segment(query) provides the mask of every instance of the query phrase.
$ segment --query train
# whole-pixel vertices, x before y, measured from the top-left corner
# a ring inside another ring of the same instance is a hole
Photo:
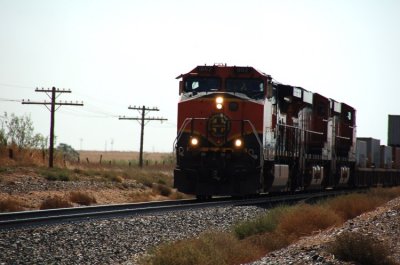
[[[215,196],[245,196],[273,192],[292,192],[317,189],[329,189],[345,187],[391,186],[400,184],[400,168],[382,167],[372,162],[370,154],[375,150],[373,138],[356,138],[356,111],[352,106],[307,90],[301,87],[282,84],[276,81],[269,75],[249,66],[228,66],[224,64],[210,65],[198,66],[189,72],[178,76],[180,96],[177,113],[177,134],[174,144],[176,163],[174,171],[174,186],[178,191],[205,199]],[[365,151],[360,153],[356,146],[362,146]],[[361,157],[365,162],[360,162]]]

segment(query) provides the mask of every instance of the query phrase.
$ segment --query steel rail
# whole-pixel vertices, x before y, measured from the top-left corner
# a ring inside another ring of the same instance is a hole
[[[331,191],[321,191],[312,193],[280,194],[263,194],[254,198],[242,199],[244,198],[237,199],[229,197],[222,197],[207,201],[199,201],[195,199],[191,199],[168,201],[161,201],[140,203],[122,204],[107,205],[67,208],[16,212],[0,214],[0,230],[15,228],[22,228],[34,226],[45,226],[43,225],[66,223],[76,221],[92,220],[102,218],[117,218],[150,214],[161,214],[167,212],[215,207],[232,206],[259,206],[268,208],[277,205],[294,203],[300,201],[309,202],[323,198],[345,194],[355,190],[333,190]]]

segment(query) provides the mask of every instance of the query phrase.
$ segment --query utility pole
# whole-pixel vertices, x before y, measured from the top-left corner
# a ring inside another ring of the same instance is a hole
[[[143,168],[143,151],[144,131],[144,126],[150,121],[166,121],[167,119],[160,117],[144,117],[151,111],[159,111],[159,109],[155,107],[151,108],[149,108],[143,105],[142,107],[138,106],[134,106],[134,107],[129,106],[128,109],[138,110],[139,113],[141,117],[119,117],[120,120],[134,120],[138,121],[141,126],[140,148],[139,159],[139,166]]]
[[[59,89],[53,87],[50,89],[40,89],[36,88],[35,92],[45,92],[50,99],[50,102],[46,102],[46,100],[42,102],[36,102],[28,100],[29,101],[22,101],[22,104],[28,104],[45,105],[45,107],[49,110],[51,114],[50,123],[50,137],[49,158],[49,167],[51,168],[53,167],[54,155],[54,139],[55,117],[55,111],[59,109],[62,105],[77,106],[83,106],[83,102],[79,103],[78,102],[74,103],[72,101],[70,102],[56,102],[56,99],[63,93],[71,93],[71,90]],[[58,105],[57,109],[54,107]],[[47,106],[50,105],[50,108]]]

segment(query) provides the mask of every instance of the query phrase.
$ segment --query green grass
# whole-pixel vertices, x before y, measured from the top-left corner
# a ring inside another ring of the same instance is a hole
[[[289,206],[280,206],[270,210],[267,214],[262,215],[258,217],[253,220],[248,221],[237,224],[232,228],[235,234],[239,239],[243,239],[250,236],[274,231],[276,228],[282,215],[289,210]]]
[[[43,176],[46,179],[50,181],[69,181],[73,179],[71,175],[71,174],[70,170],[66,169],[57,168],[54,168],[50,169],[43,169],[39,170],[39,174]]]

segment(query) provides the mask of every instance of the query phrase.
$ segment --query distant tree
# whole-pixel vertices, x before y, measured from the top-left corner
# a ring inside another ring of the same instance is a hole
[[[30,117],[25,115],[20,117],[16,116],[15,114],[11,114],[9,119],[7,113],[5,113],[6,119],[7,134],[10,143],[16,145],[20,148],[26,148],[31,147],[32,140],[34,131],[33,123]]]
[[[33,123],[30,116],[25,115],[19,117],[14,114],[8,115],[5,111],[0,132],[0,144],[14,144],[20,148],[41,148],[43,149],[47,147],[48,138],[38,133],[34,135],[34,130]]]
[[[75,150],[69,145],[64,143],[60,143],[56,149],[64,155],[66,160],[74,161],[78,161],[79,157],[79,153]]]
[[[0,123],[1,121],[0,126],[1,124],[0,131],[0,147],[2,146],[6,146],[7,144],[7,136],[6,134],[4,122],[2,118],[6,118],[1,116],[0,117]]]
[[[49,137],[46,137],[39,133],[36,133],[32,139],[32,147],[44,150],[45,149],[46,149],[48,145],[48,141]]]

